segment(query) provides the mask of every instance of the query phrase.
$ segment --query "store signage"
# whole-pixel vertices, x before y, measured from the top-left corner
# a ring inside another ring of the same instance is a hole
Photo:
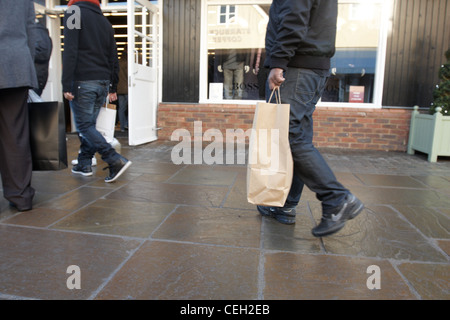
[[[214,100],[223,100],[223,83],[210,83],[209,86],[209,99]]]
[[[363,86],[350,86],[349,98],[349,102],[352,103],[364,103],[364,93],[365,87]]]

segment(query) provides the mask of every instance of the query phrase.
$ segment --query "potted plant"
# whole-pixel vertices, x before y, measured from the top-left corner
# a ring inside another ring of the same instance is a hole
[[[429,110],[429,114],[422,114],[418,111],[419,107],[415,105],[411,118],[411,122],[408,146],[408,154],[414,154],[415,151],[423,152],[428,154],[428,161],[432,162],[436,162],[438,156],[450,156],[450,48],[445,54],[447,59],[446,63],[442,65],[439,71],[439,76],[440,82],[433,92],[433,102]]]

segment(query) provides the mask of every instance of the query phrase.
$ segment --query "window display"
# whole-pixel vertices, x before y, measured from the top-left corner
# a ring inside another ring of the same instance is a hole
[[[255,100],[264,99],[265,82],[267,75],[262,65],[264,61],[264,42],[270,5],[217,5],[208,7],[208,76],[209,98],[216,96],[217,90],[222,91],[221,98],[227,100]]]
[[[270,7],[266,0],[264,4],[239,4],[235,1],[231,1],[227,4],[207,4],[207,20],[208,80],[207,99],[214,101],[221,100],[265,100],[265,82],[269,71],[263,67],[265,56],[265,35]],[[337,27],[336,53],[331,62],[331,74],[322,98],[321,102],[356,103],[374,103],[377,63],[381,36],[383,0],[367,1],[339,1],[339,13]]]
[[[381,18],[382,7],[381,3],[371,2],[356,2],[354,3],[339,3],[339,13],[337,27],[336,53],[331,62],[332,73],[327,83],[322,99],[323,102],[373,103],[374,97],[374,92],[375,74],[378,48],[380,36]]]

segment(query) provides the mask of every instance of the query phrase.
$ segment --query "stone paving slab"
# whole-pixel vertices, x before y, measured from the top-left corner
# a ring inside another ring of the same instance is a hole
[[[104,184],[106,164],[97,157],[99,163],[92,177],[75,176],[69,169],[52,172],[34,172],[32,184],[37,191],[31,211],[19,213],[4,198],[0,202],[0,299],[82,299],[239,300],[368,299],[394,300],[427,299],[449,300],[450,296],[450,161],[446,158],[430,164],[424,155],[411,156],[404,153],[329,149],[321,150],[339,180],[365,203],[366,207],[356,219],[349,221],[339,233],[325,238],[314,238],[310,231],[320,220],[320,204],[313,193],[306,188],[297,209],[297,223],[290,226],[282,225],[273,219],[260,216],[253,206],[246,201],[246,166],[242,165],[175,164],[171,162],[171,150],[175,143],[159,141],[136,147],[129,147],[124,139],[118,139],[122,142],[121,153],[133,161],[133,165],[116,183]],[[81,289],[69,289],[67,267],[78,265],[81,273]],[[69,161],[77,156],[78,137],[68,134]],[[373,266],[378,267],[381,288],[368,288],[379,278],[371,278]]]

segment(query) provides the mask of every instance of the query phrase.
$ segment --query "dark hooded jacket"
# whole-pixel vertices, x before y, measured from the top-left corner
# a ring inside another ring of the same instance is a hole
[[[270,9],[266,37],[266,50],[267,56],[264,65],[269,68],[281,68],[285,70],[289,67],[329,70],[330,66],[330,59],[335,53],[336,28],[337,20],[337,0],[274,0]]]
[[[114,37],[114,31],[111,24],[103,14],[100,7],[94,3],[86,2],[78,2],[75,4],[80,10],[80,22],[76,21],[77,17],[77,11],[67,10],[64,19],[64,41],[63,64],[63,74],[62,78],[63,92],[71,92],[73,81],[100,80],[109,80],[111,84],[110,92],[116,92],[118,79],[118,60],[116,43]]]
[[[36,46],[36,50],[34,62],[35,62],[35,67],[38,79],[38,90],[41,91],[45,88],[48,79],[49,69],[49,63],[53,47],[52,41],[49,35],[48,29],[40,23],[35,23]]]

